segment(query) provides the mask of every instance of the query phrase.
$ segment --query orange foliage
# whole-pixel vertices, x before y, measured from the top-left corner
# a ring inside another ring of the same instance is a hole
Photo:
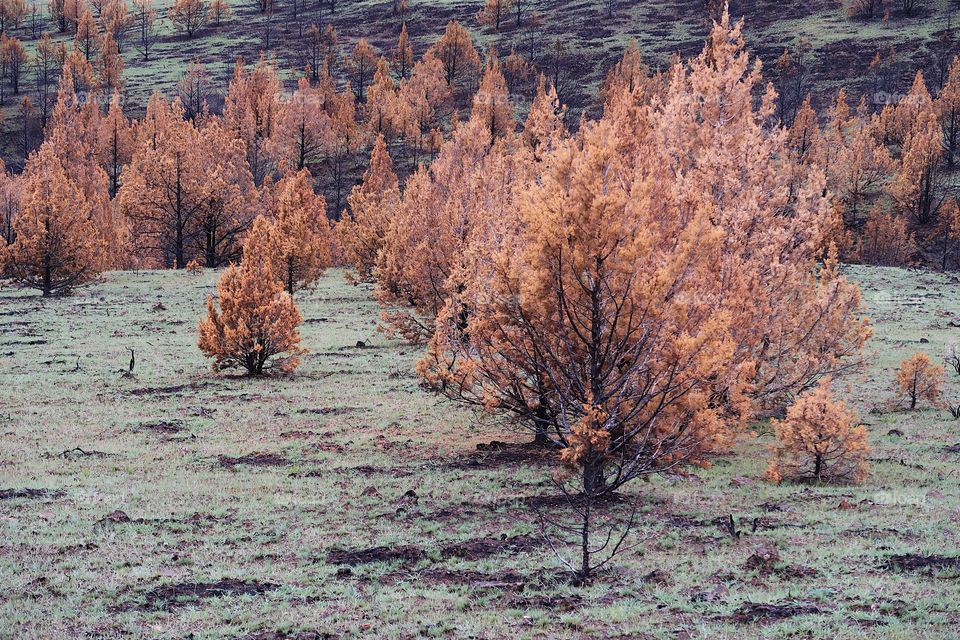
[[[447,26],[445,32],[427,52],[424,57],[434,57],[442,63],[447,84],[451,86],[464,82],[469,83],[475,80],[481,64],[480,58],[468,31],[458,21],[450,21]]]
[[[460,126],[443,146],[437,158],[428,169],[421,168],[408,179],[400,204],[390,224],[377,265],[378,296],[385,307],[406,306],[412,310],[393,310],[385,315],[388,331],[413,341],[425,341],[432,331],[433,320],[446,303],[447,298],[460,288],[470,269],[465,262],[465,252],[480,222],[496,215],[507,226],[518,187],[531,178],[534,166],[529,160],[529,150],[521,144],[515,134],[500,138],[491,146],[485,123],[474,118]]]
[[[513,416],[572,452],[566,457],[584,471],[585,492],[594,473],[606,475],[605,487],[683,464],[701,462],[706,454],[725,444],[753,412],[815,386],[822,378],[859,368],[870,327],[860,313],[860,290],[842,277],[833,252],[827,252],[834,227],[822,172],[814,167],[798,182],[785,131],[767,126],[777,103],[771,89],[753,106],[761,75],[744,52],[740,28],[726,19],[714,29],[705,51],[687,66],[675,64],[665,94],[653,101],[638,90],[609,103],[600,122],[583,122],[579,132],[540,163],[531,163],[526,146],[503,140],[487,151],[483,127],[471,121],[457,131],[427,172],[416,173],[408,183],[377,274],[382,300],[411,304],[422,327],[436,317],[430,350],[418,369],[429,382],[453,398]]]
[[[477,13],[476,18],[479,24],[492,27],[499,32],[501,24],[511,10],[513,6],[512,0],[485,0],[483,8]]]
[[[567,135],[564,120],[566,109],[560,103],[555,89],[552,85],[548,91],[545,86],[545,78],[541,73],[536,93],[527,118],[525,122],[522,136],[524,141],[534,152],[535,157],[539,159],[553,150]]]
[[[217,284],[217,304],[212,296],[207,299],[207,314],[198,324],[199,337],[198,346],[206,356],[214,358],[213,371],[220,371],[233,368],[245,369],[250,376],[259,375],[270,369],[291,372],[299,363],[299,356],[307,351],[299,347],[300,337],[297,327],[302,321],[302,315],[291,297],[282,290],[282,285],[266,265],[260,265],[245,261],[239,266],[231,265],[221,275]]]
[[[621,59],[607,74],[600,88],[600,97],[605,105],[616,99],[620,99],[623,93],[631,94],[649,82],[649,68],[642,62],[640,50],[636,41],[631,40]]]
[[[501,70],[499,62],[494,51],[490,51],[479,87],[473,99],[471,115],[471,119],[480,121],[488,132],[488,137],[491,144],[498,137],[515,131],[516,125],[513,106],[510,102],[505,80]]]
[[[413,66],[413,51],[405,20],[402,25],[397,44],[391,55],[393,66],[398,78],[401,80],[407,79]]]
[[[2,249],[2,262],[7,273],[18,285],[40,290],[44,296],[67,293],[73,288],[89,283],[98,276],[103,266],[104,243],[98,236],[92,220],[92,206],[80,188],[67,177],[61,164],[52,154],[52,148],[44,145],[38,153],[32,156],[22,179],[21,211],[12,223],[14,243]]]
[[[22,177],[8,172],[0,160],[0,242],[0,247],[13,243],[15,239],[13,224],[14,220],[19,216]]]
[[[382,57],[378,62],[372,83],[367,93],[367,100],[365,106],[367,126],[371,134],[382,134],[393,139],[402,132],[402,111],[398,103],[399,99],[398,87],[391,77],[389,63]]]
[[[282,172],[291,169],[298,171],[320,162],[325,151],[333,146],[334,130],[330,116],[325,109],[327,97],[320,88],[311,86],[306,78],[300,78],[296,91],[290,100],[281,105],[274,132],[269,142],[268,152],[273,157],[277,158]]]
[[[882,266],[907,266],[917,250],[913,235],[908,231],[906,220],[901,216],[885,212],[877,206],[870,213],[860,238],[857,243],[854,258],[861,263]]]
[[[379,136],[373,149],[369,167],[365,173],[361,184],[354,187],[348,199],[350,215],[342,219],[337,225],[337,235],[347,260],[353,266],[360,281],[372,282],[374,273],[384,241],[399,204],[399,193],[397,177],[393,171],[393,165],[383,136]]]
[[[377,71],[379,57],[373,46],[364,38],[360,38],[352,51],[349,61],[351,84],[357,100],[361,102],[365,101],[367,87],[373,75]]]
[[[174,0],[173,4],[168,11],[168,17],[172,24],[179,30],[185,32],[188,38],[192,36],[203,27],[207,20],[208,16],[208,8],[205,0]]]
[[[200,130],[185,118],[180,102],[168,103],[157,94],[148,103],[147,115],[136,127],[132,161],[123,175],[123,184],[117,197],[121,212],[132,222],[136,245],[151,264],[183,268],[191,258],[202,256],[206,266],[214,269],[238,257],[240,239],[252,216],[248,204],[254,193],[251,174],[244,159],[242,142],[230,136],[218,122],[211,122]]]
[[[827,377],[814,389],[802,394],[788,410],[786,420],[773,420],[778,442],[773,448],[774,455],[765,473],[766,479],[778,483],[787,480],[809,480],[817,482],[844,482],[861,483],[866,477],[870,468],[865,458],[869,451],[867,428],[858,425],[857,416],[840,400],[835,400],[830,390],[830,381]]]
[[[258,186],[270,171],[271,159],[266,151],[268,140],[273,134],[280,108],[279,100],[281,85],[275,67],[263,58],[248,72],[242,58],[237,60],[232,78],[229,84],[223,112],[224,127],[238,138],[244,142],[248,164],[255,181]]]
[[[309,175],[305,170],[285,177],[277,183],[271,207],[273,216],[271,221],[259,216],[255,221],[244,246],[244,260],[267,264],[291,297],[296,290],[312,285],[321,275],[330,262],[330,233],[325,210],[326,206],[323,197],[315,194],[310,186]]]
[[[940,397],[942,385],[944,381],[944,367],[940,365],[934,365],[926,353],[918,352],[901,363],[896,375],[896,385],[901,396],[909,399],[909,408],[914,410],[920,400],[926,400],[935,406],[939,406],[941,402]]]

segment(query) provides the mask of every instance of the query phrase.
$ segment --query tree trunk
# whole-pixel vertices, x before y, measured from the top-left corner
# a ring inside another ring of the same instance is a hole
[[[583,495],[584,501],[582,515],[580,544],[581,548],[581,560],[579,572],[577,577],[581,584],[586,584],[591,576],[591,552],[590,548],[591,514],[593,495],[597,474],[596,464],[585,464],[583,468]]]

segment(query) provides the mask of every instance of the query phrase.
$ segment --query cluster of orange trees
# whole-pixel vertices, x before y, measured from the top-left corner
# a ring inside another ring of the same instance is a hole
[[[915,250],[909,227],[937,231],[945,264],[955,251],[958,207],[944,196],[943,169],[954,162],[960,99],[960,62],[934,100],[919,76],[907,98],[871,116],[865,102],[852,114],[842,93],[822,126],[807,101],[788,128],[778,121],[777,96],[745,51],[740,29],[724,14],[699,57],[652,74],[632,46],[602,84],[603,115],[568,131],[559,97],[543,76],[521,125],[509,85],[524,71],[514,55],[501,63],[492,51],[483,64],[466,31],[455,22],[416,63],[404,29],[390,63],[361,39],[347,65],[351,80],[338,91],[323,53],[335,35],[318,36],[315,61],[289,96],[269,63],[236,67],[221,116],[206,108],[209,82],[201,67],[193,66],[180,84],[180,100],[153,96],[142,119],[130,121],[79,47],[67,58],[45,140],[19,176],[6,175],[0,185],[3,272],[15,281],[53,295],[85,283],[107,268],[226,266],[200,326],[200,346],[218,369],[241,368],[252,374],[297,366],[300,315],[292,297],[338,259],[350,263],[354,280],[374,283],[387,332],[427,345],[418,373],[439,393],[526,426],[540,444],[558,450],[568,472],[558,480],[584,499],[582,579],[592,570],[589,503],[640,477],[707,463],[756,417],[789,405],[767,477],[857,481],[865,475],[866,435],[851,412],[830,394],[831,381],[860,367],[870,328],[860,309],[860,292],[838,269],[842,256],[883,263],[904,260]],[[349,191],[349,175],[359,151],[373,147],[363,180]],[[458,96],[469,95],[469,116],[462,119],[451,109]],[[912,402],[932,393],[917,373]],[[322,171],[330,199],[316,194],[314,180]],[[393,162],[406,161],[401,180]]]
[[[815,447],[800,462],[781,454],[771,475],[811,474],[818,479],[862,479],[865,435],[847,409],[829,396],[829,380],[861,365],[861,349],[872,332],[861,314],[859,290],[838,272],[836,202],[828,187],[828,175],[817,162],[797,152],[792,133],[774,123],[775,94],[761,91],[759,69],[744,51],[740,28],[726,18],[715,27],[703,53],[689,62],[651,76],[630,53],[605,82],[605,114],[596,121],[582,121],[574,134],[565,129],[556,96],[541,86],[521,133],[517,133],[503,77],[495,58],[487,63],[469,118],[453,132],[432,164],[419,168],[399,191],[382,146],[352,198],[352,222],[339,227],[344,251],[360,277],[371,277],[386,308],[386,327],[408,339],[428,343],[418,368],[422,378],[445,396],[504,416],[531,429],[538,441],[556,445],[570,473],[563,480],[588,504],[639,477],[706,463],[710,454],[728,446],[753,416],[799,397],[779,427],[782,442],[791,457],[805,452],[799,444],[826,437],[834,444],[821,454]],[[582,508],[582,557],[577,572],[587,579],[592,564],[589,504]]]

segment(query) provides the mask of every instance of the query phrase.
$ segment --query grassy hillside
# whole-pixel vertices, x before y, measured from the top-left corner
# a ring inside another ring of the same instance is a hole
[[[562,507],[548,481],[551,466],[542,453],[519,446],[479,447],[491,441],[520,442],[527,439],[426,394],[411,371],[419,352],[375,333],[377,310],[366,289],[347,285],[334,271],[301,298],[304,346],[312,350],[294,376],[253,380],[212,375],[196,347],[196,318],[216,276],[166,272],[118,273],[72,298],[48,301],[17,291],[0,291],[0,585],[0,637],[391,638],[650,638],[953,638],[960,619],[960,565],[918,569],[913,555],[957,556],[960,488],[957,472],[960,424],[937,410],[895,411],[887,407],[893,367],[919,348],[939,357],[960,326],[960,280],[934,274],[858,267],[850,272],[861,284],[877,329],[875,366],[846,392],[870,429],[874,475],[860,487],[772,486],[760,480],[771,438],[767,428],[697,476],[660,478],[632,487],[642,505],[635,543],[593,586],[571,587],[538,532],[535,513]],[[729,513],[745,533],[734,541],[721,524]],[[954,378],[947,396],[958,402],[960,379]],[[129,375],[130,348],[136,353],[134,373]]]
[[[576,108],[587,105],[607,68],[619,58],[630,39],[636,39],[651,67],[667,65],[674,52],[686,57],[699,51],[708,28],[701,0],[597,1],[526,0],[520,28],[510,15],[498,32],[479,26],[475,17],[482,1],[442,0],[435,2],[409,0],[408,25],[418,56],[439,36],[448,20],[460,20],[471,30],[481,51],[492,45],[505,54],[514,45],[542,67],[551,67],[551,44],[559,38],[567,51],[561,59],[566,90],[564,100]],[[302,33],[313,22],[334,24],[340,34],[343,53],[347,55],[358,38],[365,37],[384,54],[395,45],[400,26],[400,16],[392,12],[393,0],[337,0],[333,14],[327,1],[299,0],[295,18],[291,0],[277,0],[272,20],[260,12],[254,0],[229,0],[232,11],[220,27],[208,25],[192,38],[176,32],[165,16],[172,0],[157,0],[160,17],[159,41],[147,62],[134,49],[135,32],[129,33],[124,50],[127,84],[131,105],[140,107],[154,90],[172,92],[187,63],[196,60],[207,65],[215,80],[223,86],[238,55],[254,61],[266,47],[269,30],[269,51],[286,71],[302,69],[306,61]],[[923,0],[923,8],[913,16],[892,15],[891,21],[850,19],[847,15],[848,0],[732,0],[731,13],[746,20],[749,47],[770,66],[784,49],[805,38],[811,43],[811,90],[822,96],[844,85],[854,97],[867,90],[868,64],[877,50],[896,49],[895,80],[906,88],[916,69],[932,70],[935,43],[953,10],[950,0]],[[30,31],[26,24],[9,32],[31,45]],[[55,26],[45,15],[39,30],[55,32]],[[541,26],[531,30],[529,16],[537,14]]]

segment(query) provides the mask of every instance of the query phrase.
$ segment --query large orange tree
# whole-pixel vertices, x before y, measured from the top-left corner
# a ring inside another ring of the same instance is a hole
[[[63,166],[54,156],[53,148],[45,145],[29,159],[22,179],[20,211],[12,224],[14,242],[0,250],[0,258],[5,270],[18,285],[40,290],[43,296],[63,294],[96,278],[104,266],[105,244],[98,234],[91,214],[93,207],[82,191],[66,174]]]
[[[857,367],[870,326],[859,314],[860,291],[840,275],[830,242],[833,219],[822,170],[810,166],[798,184],[786,130],[774,125],[775,95],[769,88],[756,105],[753,97],[761,89],[759,69],[744,52],[740,28],[725,17],[714,29],[702,54],[685,65],[675,64],[665,89],[652,89],[641,83],[608,100],[602,120],[587,124],[542,162],[540,177],[520,190],[514,208],[475,192],[468,198],[469,223],[447,233],[467,233],[448,268],[430,351],[419,367],[425,378],[450,396],[517,419],[559,447],[580,501],[581,556],[573,570],[587,580],[598,562],[590,540],[592,501],[639,477],[706,461],[710,453],[727,444],[753,414],[784,403],[822,379]],[[462,178],[443,186],[451,191],[471,182]]]

